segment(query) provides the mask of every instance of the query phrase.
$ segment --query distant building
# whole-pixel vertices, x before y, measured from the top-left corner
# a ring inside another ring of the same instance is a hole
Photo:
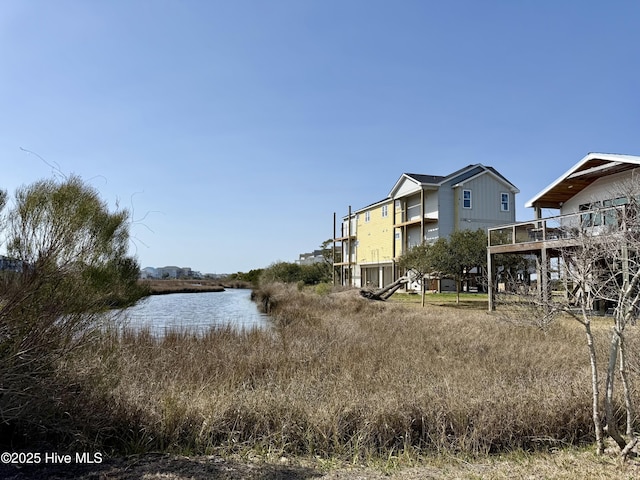
[[[140,278],[145,279],[170,279],[193,278],[202,278],[202,274],[198,271],[194,271],[189,267],[166,266],[164,267],[146,267],[140,271]]]
[[[157,275],[157,269],[152,267],[146,267],[141,270],[140,274],[140,278],[143,279],[158,278]]]
[[[313,252],[300,254],[297,263],[301,265],[307,265],[324,262],[326,260],[322,250],[314,250]]]

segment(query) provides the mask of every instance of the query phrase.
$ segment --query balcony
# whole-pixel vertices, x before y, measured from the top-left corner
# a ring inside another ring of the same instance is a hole
[[[422,223],[422,219],[419,217],[414,217],[414,218],[404,221],[395,224],[394,227],[402,227],[414,225],[419,225]],[[425,214],[424,219],[424,223],[427,224],[437,223],[438,222],[438,218],[427,217]]]
[[[523,222],[488,229],[488,238],[489,254],[506,253],[531,252],[546,248],[557,248],[577,245],[579,237],[588,231],[590,236],[600,235],[627,228],[629,223],[624,221],[631,212],[627,205],[621,205],[612,207],[587,210],[576,213]],[[631,217],[635,220],[637,216]]]
[[[345,242],[348,240],[350,240],[355,241],[357,237],[355,233],[353,233],[349,236],[343,236],[335,237],[333,240],[336,242]]]

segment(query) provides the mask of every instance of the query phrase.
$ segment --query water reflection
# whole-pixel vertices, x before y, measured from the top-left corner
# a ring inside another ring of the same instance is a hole
[[[181,293],[162,295],[152,295],[135,306],[127,309],[123,312],[126,324],[134,328],[149,328],[154,335],[162,335],[166,329],[176,329],[200,332],[206,331],[212,326],[231,326],[241,329],[266,328],[268,324],[267,316],[260,313],[250,298],[251,291],[244,289],[229,289],[223,292],[195,293]]]

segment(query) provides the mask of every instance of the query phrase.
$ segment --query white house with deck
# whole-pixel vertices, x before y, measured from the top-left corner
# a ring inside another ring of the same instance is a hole
[[[493,309],[493,294],[495,290],[495,273],[494,256],[503,253],[515,253],[535,255],[538,261],[538,288],[542,296],[547,290],[549,260],[559,248],[571,245],[572,233],[577,228],[597,229],[616,225],[615,208],[628,203],[629,199],[624,196],[622,186],[634,183],[640,187],[640,156],[598,153],[589,153],[552,183],[525,204],[534,210],[534,221],[515,223],[489,229],[488,262],[488,269],[490,273],[490,283],[489,308]],[[557,212],[554,216],[543,217],[542,212],[544,208]]]

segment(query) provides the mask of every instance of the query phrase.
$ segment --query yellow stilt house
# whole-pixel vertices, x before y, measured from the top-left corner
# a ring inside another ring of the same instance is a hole
[[[431,242],[460,229],[483,229],[515,221],[515,195],[519,192],[517,188],[493,168],[475,163],[446,176],[402,173],[385,199],[348,213],[337,226],[334,215],[334,251],[338,253],[334,262],[336,274],[335,283],[359,287],[384,287],[402,275],[397,270],[397,259],[410,248],[423,242]]]

